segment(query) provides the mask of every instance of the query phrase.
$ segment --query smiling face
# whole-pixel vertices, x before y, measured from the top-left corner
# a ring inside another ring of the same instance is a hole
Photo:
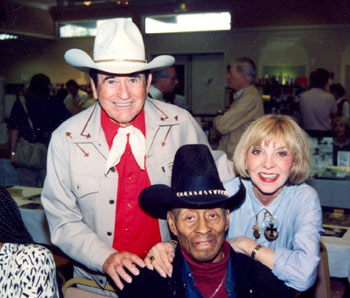
[[[265,205],[270,204],[281,192],[289,177],[294,164],[294,156],[288,149],[283,139],[276,142],[271,141],[268,145],[264,144],[260,146],[253,146],[247,151],[246,162],[249,175],[253,184],[254,193],[259,201]]]
[[[138,73],[127,75],[121,75],[102,73],[98,73],[97,78],[97,89],[92,79],[91,82],[94,98],[99,100],[99,102],[102,108],[107,114],[111,120],[117,123],[122,127],[129,126],[136,117],[143,109],[145,101],[151,82],[151,76],[150,74],[147,81],[144,73]]]
[[[340,121],[338,120],[336,120],[334,124],[334,130],[337,137],[344,136],[346,133],[346,125]]]
[[[225,239],[225,232],[227,231],[229,223],[229,211],[221,208],[207,209],[190,209],[180,208],[168,213],[168,218],[167,218],[169,226],[174,235],[176,235],[181,246],[192,258],[198,262],[217,262],[222,260],[223,256],[221,252],[222,246]]]

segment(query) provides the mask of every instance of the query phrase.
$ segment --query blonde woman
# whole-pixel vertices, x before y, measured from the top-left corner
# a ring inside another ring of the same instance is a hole
[[[234,154],[235,171],[240,177],[247,190],[246,199],[240,208],[231,214],[231,219],[228,236],[231,245],[235,251],[251,256],[271,269],[273,273],[287,285],[299,291],[304,291],[312,286],[316,278],[319,259],[320,233],[322,229],[322,213],[318,196],[315,190],[304,182],[308,175],[310,166],[311,145],[308,136],[289,116],[265,115],[251,124],[242,136]],[[230,192],[235,191],[239,184],[238,177],[229,182],[224,187]]]

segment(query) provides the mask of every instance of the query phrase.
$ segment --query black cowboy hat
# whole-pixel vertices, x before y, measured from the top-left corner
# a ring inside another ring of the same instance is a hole
[[[244,202],[246,190],[241,182],[238,192],[230,198],[219,177],[219,175],[213,157],[209,149],[206,145],[198,144],[193,145],[185,145],[179,148],[176,153],[173,168],[171,183],[171,187],[161,184],[156,184],[146,188],[142,191],[139,197],[139,203],[142,209],[154,217],[162,219],[166,219],[168,211],[174,208],[205,209],[220,207],[231,211],[238,208]]]

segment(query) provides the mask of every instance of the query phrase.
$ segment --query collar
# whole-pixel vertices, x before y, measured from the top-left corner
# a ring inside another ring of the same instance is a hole
[[[235,100],[236,100],[242,96],[243,94],[244,93],[250,89],[252,89],[256,87],[254,86],[256,85],[252,84],[248,86],[247,87],[240,90],[235,93],[234,92],[234,96],[233,94]]]
[[[99,140],[100,134],[105,135],[101,126],[101,108],[97,100],[94,105],[73,117],[80,118],[82,124],[78,125],[73,136],[73,131],[67,131],[66,136],[74,143],[87,143],[96,142]],[[144,106],[145,118],[146,132],[148,136],[151,129],[155,131],[161,126],[167,126],[178,125],[180,120],[177,111],[173,109],[166,109],[169,105],[153,99],[147,98]]]
[[[101,125],[103,130],[106,137],[107,142],[109,146],[110,149],[113,143],[113,140],[118,131],[121,126],[118,124],[112,121],[111,120],[107,114],[102,108],[101,111]],[[136,117],[132,123],[132,125],[140,130],[143,134],[145,137],[145,119],[144,110],[142,110],[140,114]]]
[[[181,282],[186,288],[189,287],[193,291],[199,291],[194,284],[194,279],[192,274],[188,263],[182,254],[180,249],[178,245],[175,251],[175,256],[173,264],[174,265],[173,274],[173,278],[175,278],[176,282]],[[228,294],[228,297],[235,297],[236,287],[235,276],[235,272],[234,265],[237,255],[228,244],[228,248],[229,252],[228,254],[227,271],[227,275],[226,279],[225,288]]]
[[[249,181],[248,186],[246,185],[246,187],[252,200],[250,200],[253,211],[255,215],[263,209],[267,209],[271,214],[275,215],[282,201],[285,196],[284,192],[285,193],[287,185],[284,186],[280,194],[267,206],[262,205],[260,202],[256,197],[253,190],[253,185],[251,181]]]
[[[344,100],[346,99],[343,97],[341,97],[337,99],[336,103],[338,104]]]
[[[203,262],[205,263],[199,263],[194,260],[183,248],[181,248],[181,252],[184,257],[188,263],[193,274],[193,275],[197,275],[194,273],[197,272],[200,274],[204,272],[205,271],[212,272],[210,271],[215,271],[218,269],[222,270],[222,268],[226,266],[229,259],[230,253],[229,245],[227,241],[225,240],[224,242],[220,253],[224,253],[224,258],[218,262],[214,263],[209,263]]]
[[[241,97],[241,96],[243,93],[244,89],[242,89],[240,90],[236,92],[235,92],[233,96],[234,100],[236,100]]]

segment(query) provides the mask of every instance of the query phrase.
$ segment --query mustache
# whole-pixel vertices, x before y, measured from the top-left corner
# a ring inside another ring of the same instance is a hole
[[[216,241],[218,238],[218,236],[211,233],[208,234],[204,236],[197,236],[192,239],[193,244],[194,243],[203,242]]]

